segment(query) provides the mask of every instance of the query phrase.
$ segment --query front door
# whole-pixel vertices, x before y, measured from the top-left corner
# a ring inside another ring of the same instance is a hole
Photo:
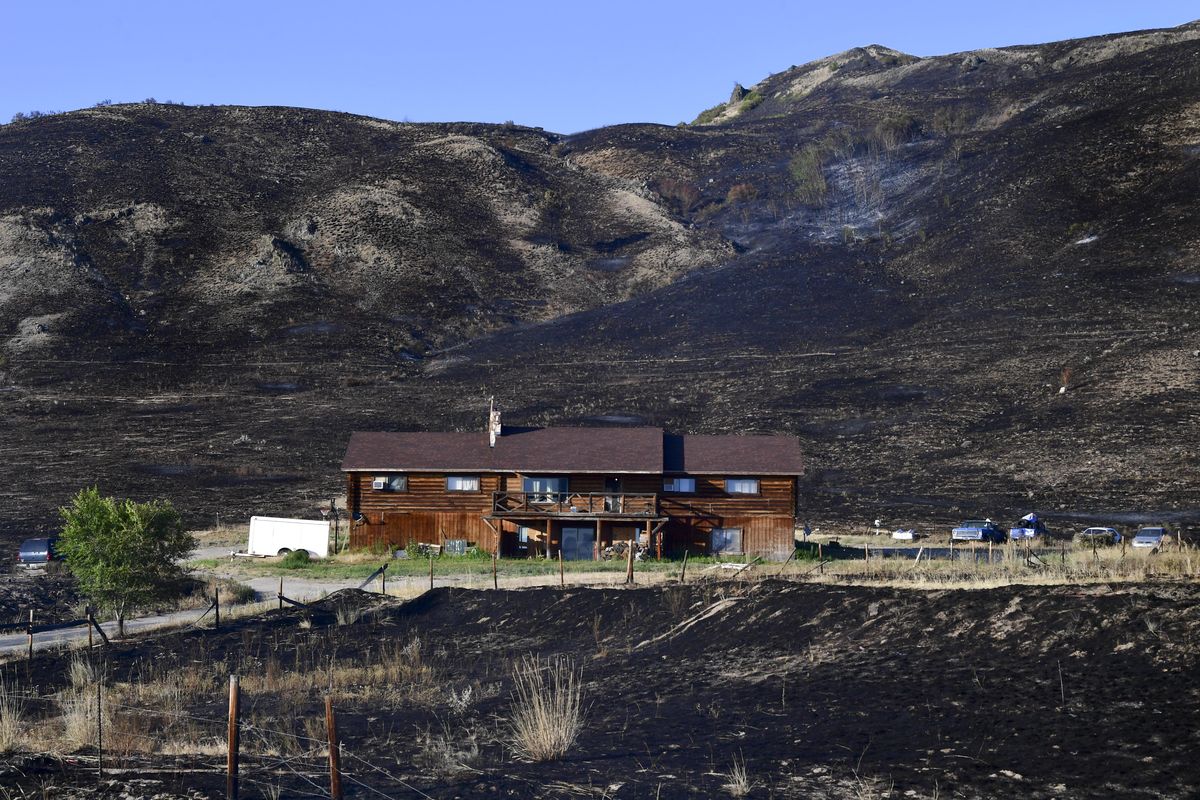
[[[595,535],[595,529],[591,526],[571,526],[561,528],[561,551],[564,560],[590,560],[594,559]]]
[[[604,511],[611,513],[621,513],[623,504],[623,480],[619,477],[606,477],[605,482],[605,498]]]

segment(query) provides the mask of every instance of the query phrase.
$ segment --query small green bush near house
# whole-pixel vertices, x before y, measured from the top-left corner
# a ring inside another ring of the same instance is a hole
[[[311,561],[309,553],[304,550],[295,550],[284,556],[280,563],[280,566],[287,569],[300,569],[307,568]]]

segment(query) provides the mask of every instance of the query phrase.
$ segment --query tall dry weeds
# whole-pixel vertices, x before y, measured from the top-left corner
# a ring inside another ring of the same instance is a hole
[[[547,661],[531,656],[523,657],[514,670],[514,688],[511,718],[509,722],[514,749],[518,755],[536,762],[554,760],[566,754],[575,743],[584,725],[586,712],[582,687],[582,673],[569,658],[561,655]]]
[[[8,753],[19,749],[24,743],[24,703],[21,697],[0,682],[0,753]]]

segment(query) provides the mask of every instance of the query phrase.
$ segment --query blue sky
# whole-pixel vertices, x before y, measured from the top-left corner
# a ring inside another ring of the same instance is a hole
[[[0,49],[0,122],[18,111],[77,109],[107,98],[118,102],[152,97],[201,104],[291,105],[347,111],[398,120],[515,122],[567,133],[625,121],[677,123],[726,98],[735,80],[748,86],[771,73],[857,45],[879,43],[920,56],[1180,24],[1200,16],[1200,3],[1167,1],[911,2],[782,2],[632,1],[354,2],[183,0],[60,0],[54,3],[17,0],[6,3],[4,44]]]

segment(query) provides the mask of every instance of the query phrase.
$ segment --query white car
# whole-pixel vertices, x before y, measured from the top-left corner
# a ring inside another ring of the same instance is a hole
[[[1078,537],[1081,542],[1089,544],[1093,543],[1102,544],[1116,544],[1121,542],[1123,537],[1115,528],[1109,527],[1094,526],[1086,529],[1078,534]]]

